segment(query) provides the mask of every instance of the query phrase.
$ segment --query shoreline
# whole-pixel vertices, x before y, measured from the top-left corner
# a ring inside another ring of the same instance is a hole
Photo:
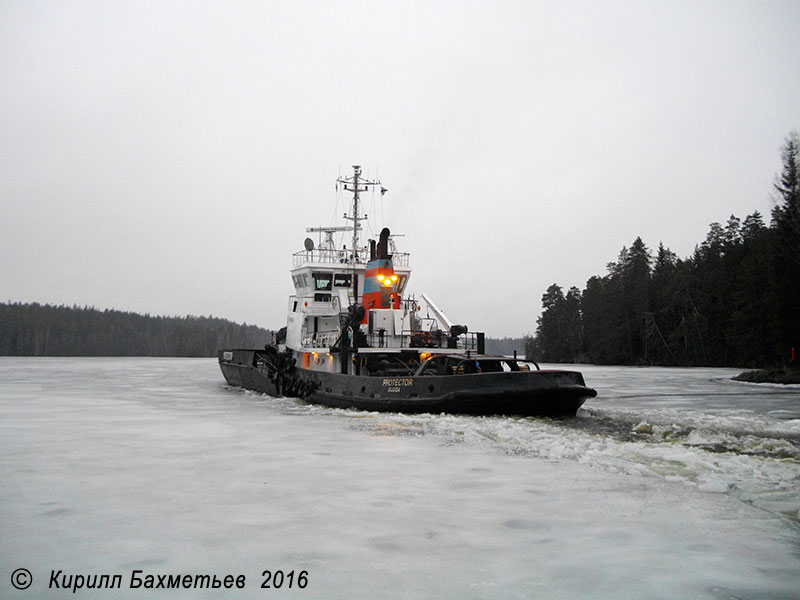
[[[800,384],[800,369],[784,367],[779,368],[761,369],[757,370],[745,371],[733,377],[732,380],[756,383],[774,383],[787,385],[792,384]]]

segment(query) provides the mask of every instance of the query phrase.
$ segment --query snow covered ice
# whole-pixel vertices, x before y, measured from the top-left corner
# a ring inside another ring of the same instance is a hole
[[[226,387],[214,359],[4,358],[0,360],[0,520],[2,527],[0,598],[53,598],[73,593],[47,588],[51,570],[80,574],[123,574],[121,590],[78,590],[76,597],[252,598],[293,596],[310,598],[800,598],[800,389],[731,384],[732,370],[581,367],[588,384],[600,392],[574,420],[384,414],[329,409]],[[130,572],[149,574],[244,574],[246,588],[225,590],[129,590]],[[306,589],[261,590],[263,570],[308,571]],[[26,567],[34,578],[30,588],[19,592],[11,586],[11,572]]]

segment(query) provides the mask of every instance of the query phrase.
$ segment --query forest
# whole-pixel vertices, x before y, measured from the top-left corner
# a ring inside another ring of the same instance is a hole
[[[191,316],[181,317],[169,317],[142,315],[135,313],[89,308],[17,303],[0,303],[0,356],[144,356],[205,357],[216,356],[218,348],[245,347],[261,347],[272,340],[272,332],[253,325],[238,324],[220,318]]]
[[[574,286],[565,291],[555,283],[544,292],[535,335],[526,339],[526,356],[542,362],[581,362],[599,364],[766,367],[796,364],[796,353],[800,351],[800,192],[798,151],[800,143],[797,133],[791,133],[782,149],[783,168],[774,186],[775,203],[768,226],[758,211],[741,219],[732,214],[725,224],[713,222],[704,241],[697,245],[692,255],[682,260],[660,242],[654,254],[638,236],[629,247],[623,247],[616,260],[607,265],[608,274],[589,278],[583,291]]]
[[[493,354],[512,355],[517,351],[521,357],[525,351],[526,338],[522,337],[516,338],[505,337],[501,338],[492,338],[486,337],[485,342],[485,349],[486,353]]]
[[[253,325],[237,324],[221,318],[192,316],[180,317],[166,317],[84,307],[43,305],[36,303],[0,303],[0,356],[108,356],[213,357],[220,348],[259,348],[273,341],[273,332]],[[486,338],[486,351],[511,355],[516,350],[522,352],[525,345],[525,338]]]

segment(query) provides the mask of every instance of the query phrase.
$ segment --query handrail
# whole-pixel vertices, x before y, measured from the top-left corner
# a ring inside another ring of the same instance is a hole
[[[447,348],[447,334],[442,331],[440,336],[436,331],[413,331],[405,329],[395,336],[381,335],[380,329],[366,334],[371,348],[411,348],[418,349],[433,348],[442,349]],[[455,351],[466,350],[477,350],[477,336],[475,332],[468,332],[456,337],[456,346],[450,349]],[[423,343],[412,344],[412,339],[419,336],[423,339]]]
[[[320,249],[314,249],[312,250],[303,250],[293,254],[293,267],[297,267],[305,264],[314,263],[339,264],[345,265],[352,264],[352,254],[344,250]],[[393,263],[398,266],[409,266],[410,253],[396,253],[392,255]],[[356,264],[361,265],[365,264],[360,255],[356,260]]]

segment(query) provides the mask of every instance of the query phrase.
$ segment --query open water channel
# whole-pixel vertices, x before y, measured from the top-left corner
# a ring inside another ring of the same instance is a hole
[[[734,369],[678,369],[581,366],[586,379],[600,393],[573,419],[381,414],[329,409],[226,387],[214,360],[126,358],[0,358],[0,598],[531,598],[800,598],[800,388],[733,383]],[[224,582],[227,575],[244,586],[206,587],[203,574]]]

